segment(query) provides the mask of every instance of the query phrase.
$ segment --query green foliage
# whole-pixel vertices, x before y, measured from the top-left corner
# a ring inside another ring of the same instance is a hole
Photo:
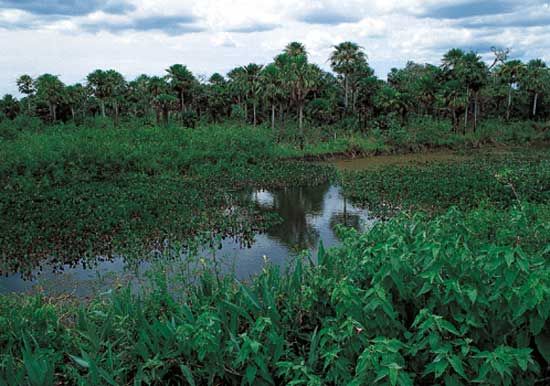
[[[208,126],[190,130],[174,126],[162,128],[121,124],[115,129],[111,121],[101,119],[88,129],[61,124],[37,133],[20,133],[16,139],[7,141],[0,146],[0,178],[3,188],[0,197],[0,271],[5,272],[22,272],[26,274],[48,256],[57,264],[72,263],[83,257],[91,264],[97,255],[109,255],[114,251],[124,254],[127,258],[144,258],[148,250],[166,240],[173,242],[187,242],[204,233],[211,233],[250,239],[256,230],[271,221],[237,191],[243,187],[267,187],[323,183],[333,175],[333,169],[300,162],[277,162],[277,151],[269,130],[227,126]],[[236,207],[231,216],[226,215],[226,208]]]
[[[480,155],[475,158],[452,162],[400,166],[394,165],[379,169],[344,172],[341,179],[345,194],[354,201],[366,206],[375,211],[387,214],[403,209],[419,208],[431,210],[440,210],[456,204],[465,209],[477,207],[482,201],[491,203],[501,207],[506,207],[516,203],[519,199],[531,202],[544,203],[550,201],[550,166],[547,151],[543,150],[524,156],[521,151],[500,155]]]
[[[424,214],[398,216],[364,234],[342,228],[343,246],[328,250],[320,249],[317,265],[309,265],[299,258],[286,274],[269,265],[249,284],[238,283],[230,277],[214,278],[208,268],[195,278],[196,285],[184,286],[184,294],[170,294],[162,271],[157,272],[158,283],[138,297],[125,288],[80,306],[70,304],[52,305],[43,297],[0,297],[0,379],[7,383],[45,384],[54,381],[75,384],[178,384],[354,384],[466,384],[472,382],[496,384],[531,384],[542,378],[548,355],[548,333],[546,325],[550,311],[549,260],[550,211],[547,206],[524,204],[504,210],[486,209],[463,212],[456,208],[429,220]]]

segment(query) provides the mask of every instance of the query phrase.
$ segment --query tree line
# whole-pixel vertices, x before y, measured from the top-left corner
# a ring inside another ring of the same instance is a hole
[[[85,84],[65,85],[57,75],[43,74],[35,78],[24,74],[17,79],[17,85],[23,97],[19,100],[7,94],[0,101],[0,119],[14,119],[19,115],[36,116],[48,122],[67,121],[81,121],[90,116],[111,117],[117,124],[121,117],[156,117],[157,124],[167,124],[171,120],[177,120],[184,126],[192,126],[199,120],[215,122],[231,119],[253,124],[269,124],[276,133],[283,135],[287,122],[297,126],[299,134],[303,140],[305,122],[311,125],[329,125],[341,122],[363,129],[375,126],[384,129],[395,123],[403,125],[413,116],[427,116],[437,119],[449,119],[455,132],[475,131],[481,117],[498,117],[504,119],[547,119],[550,114],[550,70],[542,59],[533,59],[526,63],[508,58],[510,51],[493,49],[494,61],[488,66],[478,54],[455,48],[448,51],[438,65],[409,62],[401,69],[392,68],[385,81],[376,77],[363,48],[352,42],[343,42],[335,46],[328,60],[333,72],[327,72],[309,61],[305,45],[292,41],[267,65],[252,63],[234,68],[224,76],[216,72],[206,80],[196,76],[183,64],[175,64],[168,68],[164,76],[141,75],[129,82],[118,71],[98,69],[87,75]]]

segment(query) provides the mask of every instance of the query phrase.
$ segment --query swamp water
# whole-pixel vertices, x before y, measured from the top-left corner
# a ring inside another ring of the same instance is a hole
[[[354,227],[359,230],[368,228],[375,220],[366,211],[347,202],[338,186],[327,184],[317,186],[281,189],[269,191],[261,190],[247,193],[252,201],[261,208],[276,213],[282,221],[263,232],[255,235],[252,243],[247,246],[230,237],[221,240],[215,248],[200,247],[195,256],[214,260],[220,267],[221,272],[234,271],[238,279],[246,279],[262,270],[266,261],[284,267],[289,259],[304,250],[310,250],[314,259],[320,241],[326,247],[335,246],[339,241],[335,232],[335,226],[339,224]],[[41,271],[35,270],[32,280],[25,279],[21,274],[17,273],[0,278],[0,293],[41,291],[48,295],[56,296],[66,294],[82,297],[90,296],[99,291],[103,291],[117,285],[147,283],[147,273],[153,263],[148,260],[142,261],[130,268],[121,255],[105,261],[99,261],[92,267],[88,268],[81,264],[63,266],[61,271],[46,263],[42,267]],[[176,262],[171,259],[159,262],[169,267]],[[180,261],[187,258],[184,254],[179,257]]]

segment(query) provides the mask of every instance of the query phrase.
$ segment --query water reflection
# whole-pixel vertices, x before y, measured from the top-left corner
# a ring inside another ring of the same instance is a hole
[[[219,249],[215,250],[204,248],[199,250],[199,254],[209,258],[214,258],[220,263],[223,271],[233,270],[239,278],[244,279],[260,271],[266,258],[273,264],[284,265],[293,254],[306,249],[311,250],[314,258],[320,241],[327,247],[337,244],[338,240],[334,230],[335,225],[342,224],[360,229],[370,226],[374,220],[366,210],[355,207],[344,199],[338,186],[326,184],[313,187],[300,187],[269,191],[256,191],[248,192],[249,198],[263,209],[277,213],[283,221],[261,234],[256,235],[250,247],[244,247],[233,238],[226,238],[220,241]],[[24,281],[20,274],[14,274],[0,279],[0,293],[13,292],[23,292],[40,287],[48,294],[71,293],[77,296],[87,296],[98,290],[111,288],[118,283],[124,283],[130,281],[138,283],[145,279],[144,275],[151,265],[146,260],[133,269],[128,268],[123,258],[119,256],[110,261],[101,261],[92,269],[86,269],[81,266],[72,267],[68,266],[62,272],[56,273],[46,265],[36,280]],[[171,264],[169,259],[166,264]]]

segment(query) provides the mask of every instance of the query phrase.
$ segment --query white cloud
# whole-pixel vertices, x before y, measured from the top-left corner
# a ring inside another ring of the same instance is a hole
[[[288,0],[166,0],[110,1],[94,0],[95,8],[88,5],[74,15],[62,4],[64,0],[55,0],[65,14],[45,14],[43,5],[35,13],[29,5],[22,9],[13,6],[17,1],[0,1],[0,93],[16,93],[15,79],[24,72],[34,76],[47,72],[59,74],[66,83],[82,81],[88,73],[96,68],[116,68],[130,78],[142,73],[161,74],[172,63],[183,63],[196,73],[226,72],[235,66],[251,62],[268,63],[288,42],[296,40],[305,43],[313,61],[328,69],[327,58],[333,45],[345,40],[352,40],[363,46],[378,76],[384,77],[392,66],[403,66],[407,60],[438,63],[443,52],[454,46],[485,52],[493,45],[512,48],[512,53],[524,59],[539,57],[549,61],[550,43],[550,25],[543,22],[550,17],[549,3],[538,0],[527,0],[521,4],[509,1],[490,1],[473,11],[467,7],[471,0],[436,1],[404,0],[328,0],[324,1]],[[513,10],[499,15],[490,13]]]

